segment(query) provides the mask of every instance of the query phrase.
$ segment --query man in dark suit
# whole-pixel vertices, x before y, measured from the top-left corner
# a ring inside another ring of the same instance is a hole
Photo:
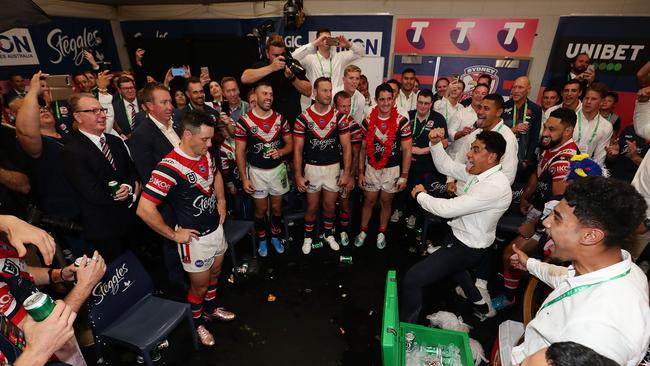
[[[9,84],[11,88],[3,97],[3,103],[5,107],[8,107],[10,102],[17,97],[24,97],[26,93],[25,87],[27,82],[21,75],[16,74],[9,76]]]
[[[135,220],[134,203],[140,190],[136,169],[122,140],[114,135],[104,134],[106,122],[106,110],[91,94],[76,94],[69,100],[73,113],[73,117],[78,126],[79,133],[73,135],[62,151],[62,155],[66,177],[78,195],[85,237],[89,242],[87,254],[91,254],[95,248],[110,261],[120,255],[124,244],[128,241],[132,224]],[[116,181],[119,187],[114,194],[108,183]]]
[[[113,96],[112,104],[114,111],[114,129],[121,134],[126,136],[130,136],[135,126],[137,119],[137,115],[140,111],[140,106],[136,97],[136,88],[133,79],[125,76],[120,76],[117,81],[118,93]]]
[[[181,128],[180,121],[180,111],[174,109],[171,102],[172,98],[167,88],[163,84],[150,83],[145,86],[142,92],[142,103],[146,107],[148,114],[132,133],[128,141],[132,157],[142,182],[146,184],[150,179],[151,173],[158,163],[180,143]],[[159,236],[169,280],[173,282],[183,284],[184,274],[176,248],[171,241]],[[166,223],[173,227],[176,222],[175,216],[169,204],[163,204],[158,207]]]

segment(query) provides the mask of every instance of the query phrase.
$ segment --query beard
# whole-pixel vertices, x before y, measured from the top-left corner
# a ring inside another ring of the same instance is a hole
[[[544,145],[545,137],[540,138],[540,142],[539,146],[544,150],[549,150],[557,147],[561,145],[562,140],[561,139],[553,140],[550,138],[548,138],[548,143]]]

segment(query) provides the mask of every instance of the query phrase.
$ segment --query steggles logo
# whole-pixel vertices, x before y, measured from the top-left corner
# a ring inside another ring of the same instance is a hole
[[[59,64],[63,59],[65,57],[71,56],[75,65],[79,66],[84,61],[83,52],[84,48],[88,49],[100,45],[103,41],[99,34],[99,30],[89,30],[84,27],[82,34],[75,36],[71,36],[64,34],[60,28],[53,29],[47,36],[47,45],[56,52],[56,56],[52,59],[49,60],[55,64]],[[103,55],[98,53],[99,58],[104,59]]]

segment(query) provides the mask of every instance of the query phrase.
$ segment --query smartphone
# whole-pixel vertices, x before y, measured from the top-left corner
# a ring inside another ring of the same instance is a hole
[[[200,68],[201,74],[205,74],[209,75],[209,68],[206,66]]]
[[[13,346],[14,346],[20,350],[24,350],[26,343],[25,337],[23,331],[16,326],[13,322],[6,317],[3,314],[0,318],[0,334]]]
[[[328,37],[326,40],[326,44],[329,46],[338,46],[340,42],[341,41],[337,38],[333,37]]]
[[[49,88],[52,99],[56,101],[69,99],[73,93],[72,82],[72,78],[68,75],[50,75],[47,79],[47,84]]]
[[[595,66],[593,65],[588,65],[587,70],[592,73],[595,72]]]
[[[231,114],[229,102],[226,100],[225,100],[221,102],[221,112],[225,113],[228,116],[232,115]]]
[[[180,67],[181,68],[173,68],[171,69],[171,73],[173,77],[178,77],[176,76],[184,77],[185,73],[185,72],[184,68]]]

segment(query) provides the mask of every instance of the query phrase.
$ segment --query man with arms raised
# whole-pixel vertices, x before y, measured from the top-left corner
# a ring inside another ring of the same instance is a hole
[[[320,204],[321,192],[323,200],[323,223],[325,240],[333,251],[339,250],[339,245],[334,237],[335,209],[339,188],[347,186],[350,176],[352,156],[349,129],[346,117],[331,107],[331,83],[328,78],[320,77],[314,83],[315,103],[299,116],[295,123],[294,130],[294,146],[293,157],[295,178],[297,189],[302,192],[307,192],[308,207],[305,216],[305,232],[302,250],[304,254],[309,254],[314,240],[313,233],[314,225]],[[340,173],[340,150],[343,150],[343,172]],[[303,176],[303,162],[305,163]]]
[[[617,180],[600,177],[586,177],[567,187],[564,197],[543,222],[546,232],[554,239],[555,249],[552,256],[560,262],[571,262],[568,268],[542,262],[527,255],[515,247],[511,262],[516,268],[528,271],[553,289],[541,306],[534,319],[526,326],[523,343],[513,348],[511,356],[512,364],[516,364],[540,349],[556,342],[571,341],[584,345],[622,365],[637,366],[646,352],[650,338],[650,309],[648,305],[648,281],[642,270],[634,264],[630,254],[621,248],[624,241],[634,232],[645,217],[646,204],[640,194],[630,185]]]
[[[203,323],[203,319],[211,320],[217,318],[230,321],[236,316],[222,308],[216,308],[215,304],[216,286],[227,245],[224,235],[222,225],[225,220],[226,208],[223,181],[211,155],[208,151],[214,132],[214,126],[209,115],[199,111],[189,111],[183,118],[183,129],[180,145],[171,152],[156,166],[143,192],[143,196],[138,205],[137,214],[153,229],[164,237],[177,243],[183,267],[188,274],[191,287],[187,296],[201,343],[206,346],[214,346],[214,339]],[[177,224],[175,228],[170,227],[164,220],[157,207],[162,201],[169,201],[176,217]]]
[[[495,240],[497,222],[510,205],[512,198],[510,184],[499,163],[506,149],[506,142],[502,135],[494,131],[483,131],[473,137],[471,148],[467,153],[467,164],[461,164],[452,160],[444,150],[442,142],[445,136],[445,130],[437,127],[429,133],[431,152],[435,166],[441,173],[467,182],[462,195],[451,199],[435,198],[427,194],[423,185],[416,186],[411,193],[423,209],[441,217],[450,219],[451,234],[446,238],[442,247],[409,269],[402,283],[402,296],[401,321],[415,323],[420,320],[424,287],[450,276],[461,286],[468,298],[473,304],[475,314],[481,319],[490,316],[489,308],[467,270],[477,265]]]
[[[284,157],[292,153],[293,147],[293,141],[287,119],[271,108],[274,98],[273,88],[267,82],[259,82],[255,88],[255,101],[252,110],[241,117],[237,124],[235,132],[235,152],[238,169],[244,191],[252,195],[254,202],[254,217],[259,256],[265,257],[268,253],[267,248],[266,218],[270,195],[271,213],[271,242],[275,250],[280,254],[284,252],[284,247],[280,238],[282,230],[282,199],[284,194],[288,192],[289,186],[287,168],[283,161]]]
[[[359,247],[363,245],[367,235],[368,226],[375,203],[379,198],[381,207],[377,241],[376,246],[382,250],[386,244],[385,232],[391,212],[392,199],[395,193],[405,189],[411,163],[411,125],[407,118],[399,114],[394,105],[394,97],[393,90],[390,85],[384,83],[377,87],[375,93],[377,107],[373,109],[369,117],[360,125],[363,137],[359,163],[359,184],[364,190],[364,201],[362,209],[360,232],[355,239],[355,246]]]

